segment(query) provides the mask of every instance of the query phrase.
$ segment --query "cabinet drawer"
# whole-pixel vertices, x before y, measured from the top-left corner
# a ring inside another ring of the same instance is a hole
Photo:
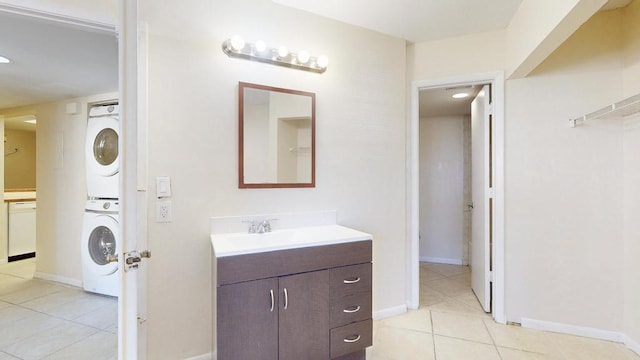
[[[331,298],[336,299],[348,295],[360,292],[367,292],[371,291],[371,263],[367,263],[363,264],[355,265],[331,269],[330,276],[330,284]]]
[[[330,331],[331,357],[333,359],[365,348],[372,345],[372,320],[369,319],[364,321],[359,322],[333,329]]]
[[[331,300],[330,313],[330,327],[333,328],[352,323],[365,320],[371,318],[372,314],[372,297],[371,292],[366,292],[362,293],[357,293],[349,295],[336,299]]]

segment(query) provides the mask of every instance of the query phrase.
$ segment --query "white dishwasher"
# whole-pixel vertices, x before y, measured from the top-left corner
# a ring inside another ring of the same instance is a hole
[[[23,202],[10,202],[8,205],[8,253],[9,261],[15,261],[35,256],[36,246],[36,201],[25,201]]]

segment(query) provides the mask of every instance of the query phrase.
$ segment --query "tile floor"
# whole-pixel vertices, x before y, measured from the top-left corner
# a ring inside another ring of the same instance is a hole
[[[527,360],[531,359],[586,360],[592,359],[623,360],[640,360],[639,356],[621,344],[616,343],[498,324],[493,321],[490,315],[484,313],[470,287],[470,271],[468,267],[440,264],[420,263],[420,308],[398,316],[374,322],[374,345],[367,351],[367,360],[444,360],[455,359],[492,360]]]
[[[531,360],[538,359],[578,360],[599,359],[640,360],[639,356],[621,344],[497,324],[483,312],[470,288],[470,272],[468,267],[426,263],[420,263],[421,302],[419,310],[412,310],[405,314],[374,322],[374,346],[368,349],[367,360],[438,360],[461,359]],[[87,359],[96,360],[117,359],[117,301],[112,298],[89,294],[75,287],[34,279],[35,261],[30,259],[0,266],[0,360],[27,359]]]
[[[0,265],[0,360],[22,359],[26,360],[45,359],[87,359],[98,360],[117,359],[117,299],[86,293],[82,289],[57,283],[34,279],[35,259],[28,259],[7,264]]]

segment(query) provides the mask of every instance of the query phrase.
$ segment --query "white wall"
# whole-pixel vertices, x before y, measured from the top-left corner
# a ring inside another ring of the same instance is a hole
[[[270,170],[269,143],[271,142],[269,128],[270,122],[264,120],[269,118],[269,113],[268,104],[255,104],[253,105],[245,104],[244,111],[243,138],[245,139],[243,143],[244,163],[244,183],[263,183],[271,180]]]
[[[638,185],[640,181],[640,115],[637,114],[625,121],[624,154],[624,245],[625,263],[624,272],[624,332],[640,345],[640,308],[636,305],[640,303],[640,272],[637,271],[640,257],[640,221],[640,191]],[[640,1],[635,1],[624,10],[623,25],[624,32],[625,68],[623,79],[623,86],[624,96],[631,96],[640,93],[640,20]]]
[[[638,219],[640,215],[640,191],[638,185],[640,181],[640,115],[636,115],[625,121],[624,154],[624,169],[625,173],[624,184],[624,273],[624,332],[640,345],[640,310],[638,306],[640,302],[640,274],[637,270],[640,257],[640,223]]]
[[[420,260],[426,261],[462,264],[464,259],[464,200],[463,196],[464,186],[464,122],[469,120],[467,116],[444,116],[442,117],[430,117],[420,119],[419,157],[420,165]]]
[[[374,237],[374,310],[401,309],[405,303],[405,70],[405,41],[277,5],[268,0],[214,1],[194,0],[158,6],[156,1],[140,1],[140,18],[149,23],[149,120],[149,161],[150,189],[154,189],[154,177],[168,174],[172,180],[173,223],[157,224],[149,217],[149,246],[154,254],[149,264],[148,343],[149,359],[187,358],[211,351],[212,328],[209,217],[216,216],[337,209],[338,223],[371,233]],[[238,81],[242,81],[316,92],[317,170],[316,187],[304,189],[237,189],[237,87]],[[241,34],[248,41],[262,39],[271,44],[285,44],[292,50],[307,48],[312,54],[326,53],[330,59],[329,69],[322,75],[227,57],[220,49],[221,42],[235,34]],[[150,208],[156,207],[151,198]]]
[[[507,320],[518,321],[522,317],[608,330],[620,330],[622,317],[622,258],[623,254],[622,231],[622,124],[618,121],[596,122],[574,129],[567,126],[568,119],[588,113],[621,98],[622,70],[620,12],[599,13],[574,34],[527,78],[507,82],[506,133],[506,248]]]
[[[468,74],[505,70],[505,52],[506,30],[497,31],[468,35],[440,40],[409,45],[407,49],[407,63],[408,81],[432,79],[454,76],[462,74]],[[473,59],[469,61],[469,54],[473,54]]]

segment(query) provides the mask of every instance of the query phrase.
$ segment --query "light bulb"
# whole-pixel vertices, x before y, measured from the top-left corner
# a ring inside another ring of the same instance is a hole
[[[457,93],[453,95],[452,94],[452,98],[458,99],[465,98],[469,96],[469,94],[464,92],[460,92],[462,93]]]
[[[11,61],[7,58],[3,56],[0,55],[0,63],[10,63]]]
[[[234,51],[239,51],[244,48],[245,44],[245,43],[242,37],[237,35],[231,38],[230,43],[231,46]]]
[[[289,53],[288,49],[284,46],[280,46],[278,50],[278,55],[281,59],[282,58],[286,57]]]
[[[306,64],[310,59],[310,55],[307,51],[303,50],[299,52],[297,58],[298,62],[302,64]]]
[[[328,65],[329,60],[327,56],[325,55],[321,55],[317,58],[316,62],[319,68],[326,68]]]
[[[255,48],[258,53],[261,53],[265,51],[266,49],[266,44],[264,41],[260,40],[257,40],[255,44]]]

